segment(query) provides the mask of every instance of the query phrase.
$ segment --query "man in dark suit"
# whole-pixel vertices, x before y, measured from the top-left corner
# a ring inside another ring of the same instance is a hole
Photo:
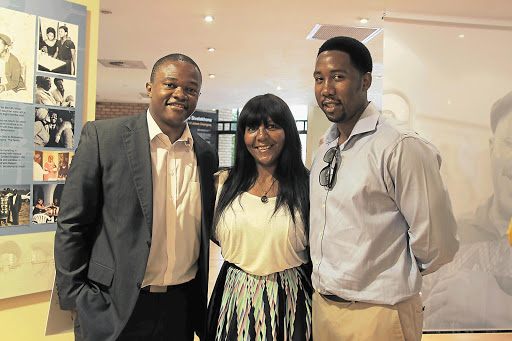
[[[61,309],[70,310],[75,317],[75,338],[82,340],[193,340],[194,329],[200,336],[205,327],[204,319],[207,295],[209,235],[215,196],[213,184],[213,174],[218,168],[218,157],[215,149],[190,130],[186,121],[196,108],[202,81],[200,69],[193,60],[181,54],[170,54],[156,62],[146,87],[150,100],[149,110],[136,116],[86,123],[70,168],[62,196],[55,242],[56,280]]]
[[[17,192],[16,188],[13,192],[13,195],[10,196],[8,202],[9,210],[11,214],[11,221],[12,225],[19,225],[19,213],[21,209],[22,202],[21,197]]]

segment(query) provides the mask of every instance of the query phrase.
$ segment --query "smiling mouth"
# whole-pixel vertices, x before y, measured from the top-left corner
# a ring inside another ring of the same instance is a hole
[[[323,106],[326,108],[330,108],[330,109],[334,108],[339,105],[341,104],[337,102],[329,102],[327,103],[323,103]]]
[[[167,103],[167,106],[177,107],[178,108],[185,109],[187,108],[184,104],[180,103]]]
[[[268,150],[274,146],[272,145],[269,145],[265,146],[259,146],[254,148],[258,150],[260,151],[264,151]]]

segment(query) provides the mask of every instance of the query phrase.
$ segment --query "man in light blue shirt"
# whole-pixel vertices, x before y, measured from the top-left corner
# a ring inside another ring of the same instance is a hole
[[[326,132],[312,165],[310,178],[311,198],[310,248],[313,265],[312,279],[315,290],[313,298],[313,337],[317,340],[421,340],[423,316],[420,294],[422,276],[432,272],[452,260],[458,249],[457,229],[448,194],[440,175],[441,156],[435,147],[399,122],[381,114],[366,96],[372,82],[372,59],[369,51],[362,43],[350,37],[335,37],[325,42],[319,50],[314,71],[315,93],[318,104],[333,125]]]

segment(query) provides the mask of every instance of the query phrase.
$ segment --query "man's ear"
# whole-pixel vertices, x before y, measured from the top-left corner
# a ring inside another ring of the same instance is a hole
[[[372,81],[372,74],[369,72],[368,72],[364,74],[362,78],[362,88],[365,92],[366,91],[371,87]]]
[[[147,82],[146,85],[146,90],[149,97],[150,99],[152,96],[152,84],[149,82]]]

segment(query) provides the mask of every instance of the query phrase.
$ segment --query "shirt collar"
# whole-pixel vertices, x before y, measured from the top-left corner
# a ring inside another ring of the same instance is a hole
[[[351,139],[353,136],[375,130],[378,122],[378,120],[381,114],[371,101],[367,106],[362,114],[356,123],[347,141]],[[329,129],[325,132],[324,139],[326,144],[330,143],[339,138],[339,132],[336,123],[333,123]]]
[[[162,131],[150,113],[149,109],[148,107],[147,114],[147,119],[149,135],[151,141],[160,134],[164,135],[167,137]],[[183,143],[193,149],[193,139],[187,122],[185,128],[181,136],[175,143],[179,142]],[[168,138],[163,140],[165,144],[170,143]]]

